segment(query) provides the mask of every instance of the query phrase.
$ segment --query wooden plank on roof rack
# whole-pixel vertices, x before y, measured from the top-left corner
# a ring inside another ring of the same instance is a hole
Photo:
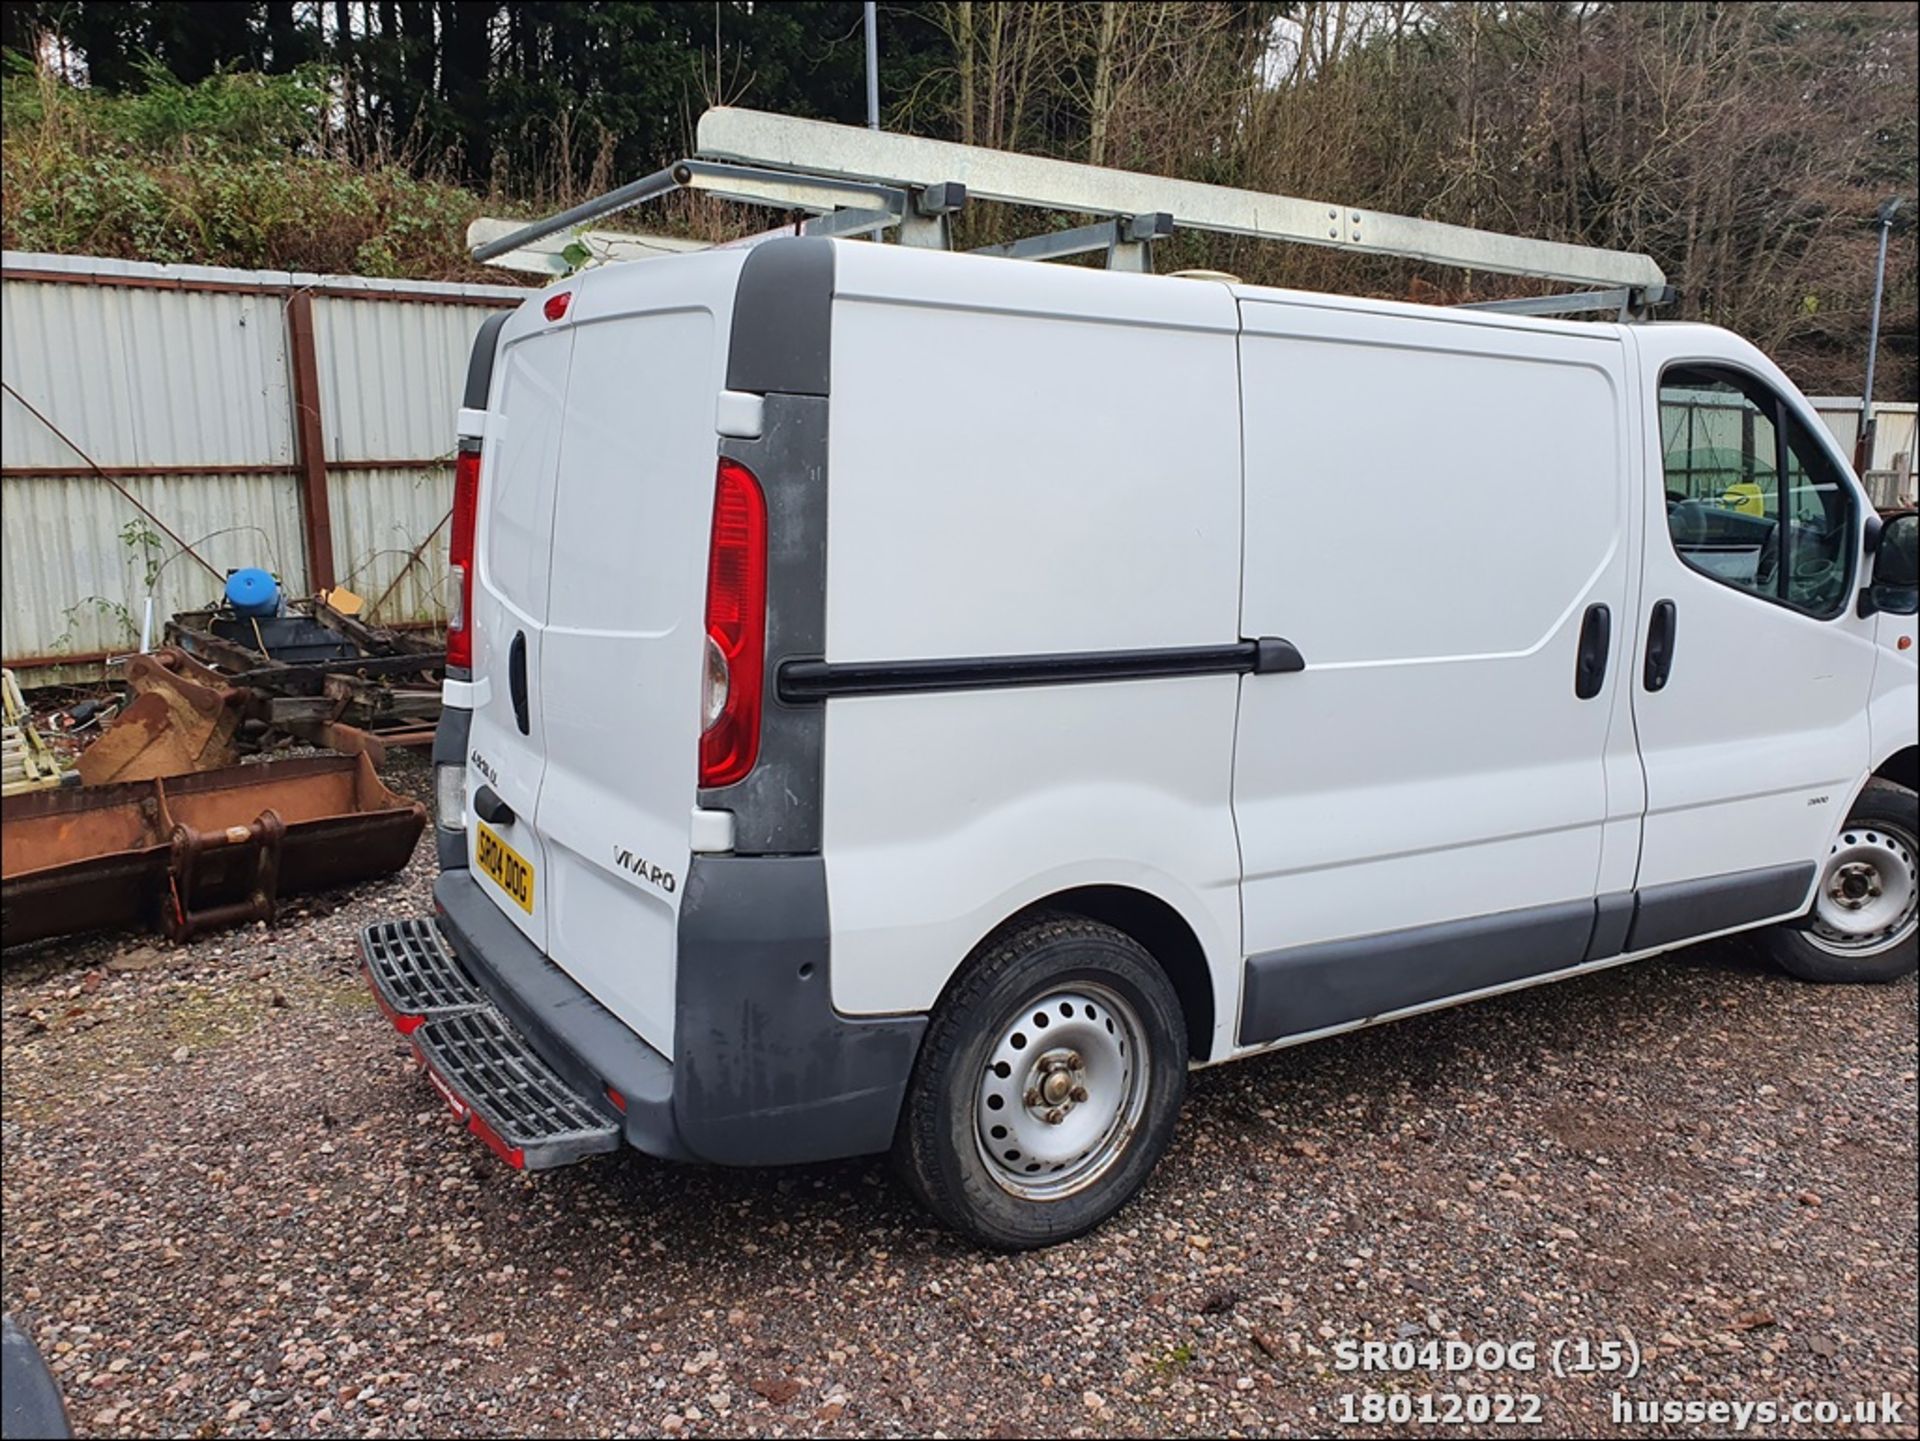
[[[970,197],[1089,214],[1116,216],[1168,211],[1180,227],[1420,260],[1438,264],[1601,287],[1665,285],[1665,274],[1647,255],[1507,235],[1325,202],[1275,195],[730,107],[707,109],[698,123],[698,153],[703,157],[884,184],[924,186],[952,180],[965,184]]]

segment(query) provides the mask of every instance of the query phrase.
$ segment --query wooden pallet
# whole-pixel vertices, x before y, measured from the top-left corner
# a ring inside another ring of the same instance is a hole
[[[62,783],[60,766],[31,722],[13,670],[0,671],[0,697],[3,701],[4,717],[3,742],[0,749],[0,794],[9,795],[58,786]]]

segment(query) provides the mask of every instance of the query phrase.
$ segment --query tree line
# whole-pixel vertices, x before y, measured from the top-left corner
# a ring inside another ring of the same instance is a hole
[[[1878,203],[1899,194],[1912,210],[1920,166],[1920,25],[1913,5],[1862,0],[1674,0],[1670,3],[1414,3],[1410,0],[1153,0],[1005,3],[946,2],[879,6],[883,123],[901,130],[1654,255],[1682,291],[1676,315],[1729,325],[1785,359],[1806,389],[1834,394],[1858,388],[1864,357]],[[10,62],[7,179],[54,187],[62,151],[33,172],[18,164],[59,86],[106,101],[232,85],[252,73],[304,84],[311,127],[268,145],[379,177],[397,195],[432,185],[483,199],[435,201],[445,216],[565,204],[685,153],[700,109],[725,102],[857,124],[864,120],[864,47],[859,3],[488,3],[484,0],[329,0],[325,3],[33,0],[0,9]],[[1442,300],[1512,291],[1513,282],[1322,250],[1182,235],[1163,263],[1212,266],[1273,283]],[[1881,364],[1882,396],[1912,397],[1916,388],[1916,246],[1910,222],[1893,235]],[[373,204],[367,266],[468,275],[457,241],[387,236]],[[963,234],[975,242],[1048,221],[978,206]],[[8,245],[28,244],[36,232],[11,194],[4,205]],[[35,99],[19,83],[31,67],[39,74]],[[34,214],[61,214],[56,193]]]

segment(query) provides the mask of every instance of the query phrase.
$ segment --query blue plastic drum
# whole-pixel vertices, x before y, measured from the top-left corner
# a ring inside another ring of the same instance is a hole
[[[270,617],[279,614],[281,597],[279,585],[270,573],[262,569],[250,567],[236,570],[228,576],[225,592],[227,601],[237,615],[247,617]]]

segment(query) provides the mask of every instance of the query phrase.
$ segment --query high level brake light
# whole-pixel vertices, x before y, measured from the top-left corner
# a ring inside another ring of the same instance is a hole
[[[700,783],[704,788],[731,785],[746,777],[756,763],[761,729],[767,586],[767,523],[765,499],[757,479],[739,462],[722,458],[718,464],[707,584],[705,662],[703,672]]]
[[[449,667],[471,668],[472,662],[473,616],[472,601],[475,533],[481,458],[478,442],[463,442],[457,458],[449,558],[451,588],[446,661]]]

